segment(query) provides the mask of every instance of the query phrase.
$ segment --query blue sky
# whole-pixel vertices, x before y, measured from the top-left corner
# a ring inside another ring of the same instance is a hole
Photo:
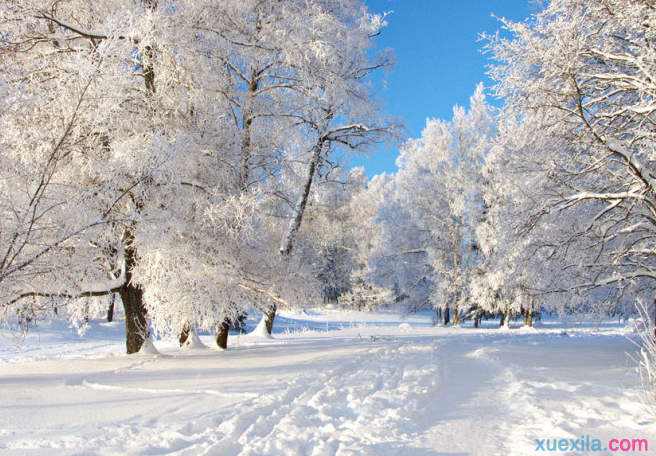
[[[389,24],[377,39],[378,48],[392,48],[396,57],[396,66],[386,78],[386,88],[380,94],[388,113],[405,120],[408,137],[419,137],[427,118],[451,119],[454,104],[466,106],[477,83],[483,82],[487,88],[493,84],[485,75],[489,57],[480,52],[483,43],[478,42],[479,34],[484,31],[492,33],[500,28],[500,23],[491,14],[519,21],[527,17],[536,9],[530,0],[365,0],[371,11],[377,13],[392,11],[388,18]],[[398,147],[390,146],[376,152],[369,157],[348,157],[349,166],[364,166],[369,177],[384,172],[396,172],[395,160],[398,153]]]

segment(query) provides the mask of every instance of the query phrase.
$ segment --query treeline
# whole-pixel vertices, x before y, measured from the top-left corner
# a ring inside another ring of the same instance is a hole
[[[472,97],[470,109],[455,108],[452,121],[429,120],[421,138],[405,143],[398,161],[399,173],[376,180],[384,196],[379,211],[383,241],[373,256],[380,271],[376,280],[392,288],[411,309],[430,305],[458,324],[461,315],[501,314],[506,316],[544,308],[561,312],[597,312],[607,314],[635,314],[637,305],[653,303],[656,272],[656,149],[655,145],[656,85],[656,4],[652,1],[602,1],[552,0],[525,22],[516,23],[502,19],[500,34],[484,37],[486,50],[492,59],[490,75],[496,81],[495,92],[504,102],[498,111],[487,106],[480,86]]]

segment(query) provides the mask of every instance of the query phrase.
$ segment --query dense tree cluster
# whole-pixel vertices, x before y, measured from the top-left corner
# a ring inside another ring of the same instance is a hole
[[[487,49],[494,61],[490,73],[496,81],[495,91],[504,104],[496,114],[486,107],[480,87],[474,95],[468,112],[456,107],[451,123],[429,120],[421,139],[408,141],[400,153],[398,174],[386,177],[379,211],[382,239],[373,257],[380,272],[376,280],[386,282],[411,309],[428,305],[437,309],[452,309],[454,324],[463,316],[526,314],[528,324],[533,309],[544,308],[565,312],[596,312],[625,315],[634,312],[636,301],[653,302],[656,215],[654,131],[656,56],[655,50],[656,5],[652,1],[552,0],[528,20],[518,23],[502,20],[503,31],[487,38]]]
[[[454,108],[453,121],[447,122],[435,119],[429,120],[421,138],[407,141],[397,161],[399,171],[384,186],[381,208],[382,240],[380,248],[375,254],[379,271],[389,271],[380,278],[399,294],[399,300],[414,309],[429,306],[443,312],[447,323],[452,309],[454,325],[459,325],[461,314],[474,306],[471,286],[480,263],[476,238],[476,229],[483,216],[484,207],[482,196],[483,177],[481,170],[494,134],[494,122],[481,85],[472,96],[470,109]]]
[[[317,293],[316,266],[301,249],[293,249],[309,198],[339,149],[363,150],[393,135],[394,125],[380,113],[367,75],[390,64],[390,56],[374,51],[373,40],[385,24],[383,17],[369,14],[361,1],[232,1],[104,0],[99,2],[34,0],[4,2],[0,8],[1,96],[0,121],[0,298],[3,320],[17,314],[39,319],[57,310],[79,320],[88,309],[88,299],[120,295],[126,312],[128,352],[139,351],[150,326],[156,331],[176,333],[199,327],[225,335],[226,322],[252,304],[268,312],[280,304]]]
[[[499,64],[493,67],[492,76],[498,80],[497,93],[506,100],[503,131],[489,171],[497,175],[496,184],[503,209],[496,210],[497,224],[511,231],[496,237],[500,256],[516,255],[523,267],[513,273],[512,282],[525,288],[530,281],[535,292],[553,291],[543,299],[565,301],[572,305],[590,307],[600,303],[621,306],[640,297],[650,298],[653,294],[655,205],[654,182],[654,77],[656,70],[654,43],[655,5],[649,1],[551,1],[544,11],[525,23],[504,23],[512,38],[491,37],[489,48]],[[509,237],[516,247],[511,252],[500,240]],[[522,176],[500,182],[499,175]]]

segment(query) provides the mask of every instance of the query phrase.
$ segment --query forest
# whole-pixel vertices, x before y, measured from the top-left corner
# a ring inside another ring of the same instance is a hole
[[[588,316],[635,322],[641,349],[637,355],[647,396],[656,397],[655,287],[656,267],[656,3],[652,0],[550,0],[522,23],[499,18],[499,32],[480,36],[494,86],[473,86],[469,106],[454,106],[452,119],[428,119],[420,138],[408,138],[402,120],[387,113],[380,97],[386,72],[394,70],[394,50],[377,48],[376,41],[394,16],[371,13],[363,0],[3,0],[0,6],[0,321],[6,331],[25,337],[44,323],[64,321],[83,332],[90,320],[124,318],[126,353],[134,355],[149,345],[150,336],[190,344],[203,333],[225,350],[230,332],[249,315],[261,315],[264,328],[270,335],[282,310],[298,315],[326,305],[344,312],[395,311],[408,317],[428,311],[438,327],[481,326],[490,319],[503,331],[519,318],[528,329],[543,315]],[[368,176],[363,168],[346,165],[351,155],[374,154],[382,147],[398,147],[397,172]],[[412,363],[422,357],[410,349]]]
[[[125,308],[128,353],[137,352],[151,329],[159,334],[184,335],[193,330],[214,331],[221,345],[231,322],[253,307],[265,313],[270,333],[278,306],[292,309],[330,301],[342,307],[434,309],[445,324],[497,315],[525,314],[528,325],[539,310],[629,315],[652,303],[656,203],[653,148],[656,64],[652,42],[654,7],[649,1],[553,1],[526,23],[500,22],[504,33],[483,37],[496,86],[488,90],[505,102],[500,109],[489,105],[483,85],[475,89],[468,107],[455,107],[452,120],[429,119],[421,138],[403,139],[403,122],[384,113],[372,75],[393,65],[393,53],[375,47],[375,37],[384,31],[387,17],[370,14],[361,1],[118,1],[95,2],[3,1],[0,201],[0,298],[3,321],[28,323],[59,315],[79,323],[119,302]],[[341,165],[348,153],[369,153],[389,141],[400,145],[397,173],[367,177],[362,170]]]
[[[269,2],[70,2],[5,2],[2,13],[2,140],[0,298],[5,322],[18,316],[23,325],[63,314],[77,323],[118,301],[125,308],[128,352],[138,352],[149,330],[172,335],[207,329],[225,338],[230,322],[253,307],[265,312],[270,333],[277,307],[297,308],[320,301],[358,308],[401,306],[410,311],[434,308],[446,324],[493,315],[532,314],[540,309],[630,315],[638,302],[648,305],[653,295],[655,218],[653,125],[655,62],[651,38],[654,7],[648,2],[553,2],[530,23],[501,23],[509,34],[484,37],[493,61],[494,93],[506,102],[499,111],[488,104],[483,86],[476,87],[469,108],[455,107],[452,120],[429,119],[421,138],[404,140],[397,163],[399,172],[367,179],[361,169],[345,170],[340,164],[345,153],[367,153],[383,142],[402,140],[402,122],[383,113],[370,75],[392,65],[393,55],[375,48],[374,37],[385,30],[386,18],[368,13],[361,1]]]

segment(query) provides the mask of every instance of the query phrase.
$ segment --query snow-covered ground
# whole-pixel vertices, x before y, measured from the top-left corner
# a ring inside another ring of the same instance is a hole
[[[281,312],[273,339],[257,334],[231,336],[228,351],[202,347],[179,349],[173,341],[154,341],[160,354],[124,355],[123,323],[92,322],[83,338],[62,324],[49,324],[30,334],[22,346],[10,337],[0,338],[0,454],[105,455],[391,455],[523,455],[536,454],[536,439],[598,439],[605,448],[612,439],[647,439],[650,452],[593,452],[589,454],[655,454],[656,427],[640,404],[640,381],[630,356],[637,348],[626,338],[627,326],[615,323],[568,325],[552,320],[538,325],[538,329],[499,331],[492,322],[484,329],[434,327],[429,314],[403,318],[393,313],[365,313],[316,310],[305,312]],[[200,336],[205,345],[212,346],[211,336]],[[565,454],[587,454],[583,450]]]

